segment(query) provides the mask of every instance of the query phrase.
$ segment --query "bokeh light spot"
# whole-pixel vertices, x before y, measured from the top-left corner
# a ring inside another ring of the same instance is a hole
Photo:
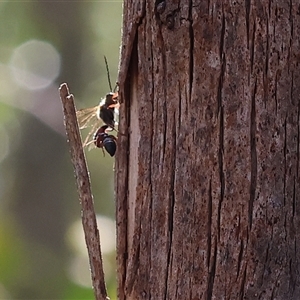
[[[111,252],[115,250],[116,245],[116,241],[115,222],[111,219],[107,217],[101,215],[97,215],[97,222],[99,226],[101,244],[101,248],[102,254],[106,254]],[[67,238],[71,246],[76,252],[87,255],[87,251],[85,241],[81,220],[76,220],[70,227],[67,234]]]
[[[89,287],[91,284],[89,267],[88,254],[83,231],[82,224],[81,220],[76,220],[70,227],[68,231],[66,236],[67,240],[73,251],[73,254],[70,258],[68,268],[68,273],[72,281],[81,286]],[[108,277],[113,276],[114,268],[108,259],[108,255],[115,251],[116,243],[116,235],[115,222],[111,219],[102,215],[97,215],[97,222],[100,233],[101,252],[103,256],[104,271],[107,279]]]
[[[24,43],[15,49],[12,55],[10,65],[14,79],[15,79],[16,83],[25,88],[32,90],[40,89],[48,87],[58,76],[60,71],[60,56],[56,49],[51,44],[47,42],[35,40],[31,40]]]

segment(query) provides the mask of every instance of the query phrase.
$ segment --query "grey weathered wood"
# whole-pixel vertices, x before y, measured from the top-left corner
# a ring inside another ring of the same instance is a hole
[[[68,85],[64,83],[59,87],[60,97],[62,102],[64,115],[64,121],[70,150],[71,160],[74,170],[79,198],[82,209],[81,214],[82,223],[89,259],[92,283],[94,291],[95,300],[108,300],[104,276],[102,256],[101,252],[99,231],[97,225],[96,216],[94,208],[93,197],[91,190],[90,180],[85,157],[83,150],[81,137],[77,120],[73,94],[72,96],[69,91]]]

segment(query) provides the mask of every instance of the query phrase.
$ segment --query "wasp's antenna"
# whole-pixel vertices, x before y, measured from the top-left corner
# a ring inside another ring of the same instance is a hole
[[[107,59],[105,55],[104,58],[107,72],[108,80],[110,91],[112,91],[112,87],[110,77],[109,69]]]
[[[113,91],[115,93],[117,90],[119,86],[119,83],[117,82]]]

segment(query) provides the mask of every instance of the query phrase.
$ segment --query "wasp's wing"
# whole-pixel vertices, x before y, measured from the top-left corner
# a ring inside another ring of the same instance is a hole
[[[88,149],[90,150],[95,147],[93,141],[93,136],[97,129],[98,128],[99,128],[102,122],[98,119],[97,118],[95,122],[92,126],[83,142],[83,147],[89,146]]]
[[[97,112],[99,107],[100,106],[95,106],[95,107],[83,109],[76,111],[76,114],[80,129],[81,129],[93,126],[93,124],[97,122],[98,120]]]
[[[93,140],[93,136],[96,131],[101,125],[103,122],[108,125],[112,127],[112,129],[116,130],[115,127],[118,123],[114,121],[117,111],[118,113],[119,104],[116,98],[118,94],[116,93],[106,94],[106,98],[102,99],[99,105],[91,108],[82,109],[77,111],[76,114],[80,129],[85,129],[83,128],[91,127],[91,128],[85,139],[83,143],[83,147],[89,146],[88,147],[89,150],[95,147]],[[108,120],[104,119],[109,111]],[[102,115],[104,110],[107,114]]]
[[[85,139],[84,138],[83,147],[89,146],[88,147],[89,150],[93,148],[94,148],[93,137],[93,135],[96,130],[100,126],[102,122],[98,117],[98,113],[99,105],[91,108],[82,109],[77,111],[76,114],[80,129],[91,127]]]

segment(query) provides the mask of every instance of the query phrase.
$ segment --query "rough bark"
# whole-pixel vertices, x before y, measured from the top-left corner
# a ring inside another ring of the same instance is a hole
[[[119,141],[116,168],[116,181],[118,253],[118,299],[300,299],[299,258],[299,226],[300,208],[299,203],[300,72],[299,65],[300,7],[298,1],[140,1],[126,0],[124,4],[124,19],[119,80],[121,104]]]

